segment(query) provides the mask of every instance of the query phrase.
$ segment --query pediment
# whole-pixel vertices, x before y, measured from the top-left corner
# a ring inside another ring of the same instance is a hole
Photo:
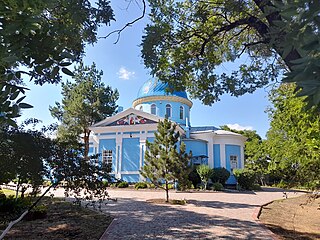
[[[104,120],[93,125],[92,127],[98,127],[113,126],[130,125],[151,124],[157,124],[159,120],[163,119],[159,117],[148,113],[131,108],[128,109]]]

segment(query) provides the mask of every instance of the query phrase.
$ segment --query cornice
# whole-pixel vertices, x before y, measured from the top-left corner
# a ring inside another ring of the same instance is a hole
[[[173,96],[149,96],[145,97],[139,98],[133,101],[133,108],[134,108],[138,105],[147,102],[160,101],[164,101],[164,100],[168,101],[177,102],[184,104],[185,104],[191,108],[193,104],[190,100],[181,97]]]

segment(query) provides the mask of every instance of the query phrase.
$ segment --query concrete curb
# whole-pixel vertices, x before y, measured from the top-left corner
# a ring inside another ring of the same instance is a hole
[[[263,207],[264,207],[274,202],[274,201],[274,200],[261,205],[260,206],[255,208],[253,214],[252,213],[252,218],[261,226],[272,239],[277,240],[281,240],[281,238],[277,235],[274,233],[261,222],[259,218]]]
[[[111,223],[107,228],[103,234],[100,238],[99,240],[107,240],[109,236],[109,232],[113,229],[119,220],[116,218],[114,218]]]

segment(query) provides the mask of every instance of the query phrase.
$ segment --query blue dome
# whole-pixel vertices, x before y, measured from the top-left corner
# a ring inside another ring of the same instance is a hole
[[[167,86],[168,88],[168,83],[164,83],[157,79],[150,79],[142,85],[142,86],[139,90],[137,98],[142,98],[152,96],[175,96],[183,98],[188,99],[187,95],[185,91],[175,91],[171,93],[166,91]]]

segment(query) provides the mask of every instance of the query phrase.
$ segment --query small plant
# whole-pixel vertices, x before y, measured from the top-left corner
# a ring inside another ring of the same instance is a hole
[[[240,187],[246,190],[252,190],[254,186],[254,184],[256,180],[256,175],[254,171],[246,169],[235,169],[234,172],[234,174]]]
[[[128,182],[127,182],[123,181],[125,182],[121,182],[116,186],[119,188],[127,188],[129,186]]]
[[[212,175],[213,169],[212,169],[207,165],[199,165],[197,168],[197,172],[199,175],[203,184],[204,184],[204,188],[205,190],[207,189],[207,185],[209,180]]]
[[[139,182],[134,185],[135,189],[144,189],[148,187],[147,183],[143,182]]]
[[[187,200],[183,199],[185,200],[180,200],[175,199],[171,200],[171,203],[175,205],[183,205],[187,204]]]
[[[201,184],[201,179],[197,171],[197,170],[196,166],[193,166],[192,170],[189,174],[188,176],[188,180],[191,181],[194,188],[197,188],[198,185]]]
[[[154,189],[155,188],[156,188],[155,184],[151,183],[149,183],[147,184],[148,188]]]
[[[222,191],[223,189],[223,185],[221,183],[217,182],[216,182],[212,184],[212,189],[215,191]]]
[[[213,171],[211,178],[212,182],[217,183],[215,182],[220,183],[223,185],[224,185],[226,181],[227,181],[230,176],[230,172],[227,169],[223,168],[214,168]]]
[[[40,205],[35,207],[24,217],[24,220],[30,221],[38,219],[43,219],[47,217],[47,207],[44,205]]]

